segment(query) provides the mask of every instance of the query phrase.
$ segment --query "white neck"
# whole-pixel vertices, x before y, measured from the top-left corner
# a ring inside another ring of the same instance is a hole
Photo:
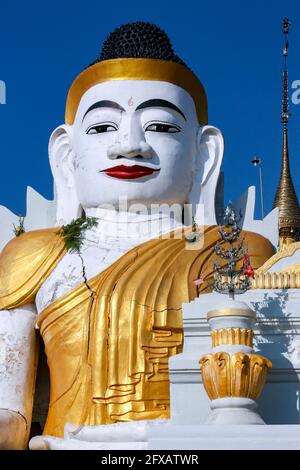
[[[141,239],[145,239],[154,238],[164,233],[167,233],[177,228],[182,227],[182,220],[176,220],[171,214],[159,212],[153,213],[138,213],[127,211],[117,211],[109,209],[99,208],[90,208],[85,210],[86,216],[89,217],[95,217],[98,221],[98,225],[93,231],[101,237],[104,236],[105,238],[109,237]]]

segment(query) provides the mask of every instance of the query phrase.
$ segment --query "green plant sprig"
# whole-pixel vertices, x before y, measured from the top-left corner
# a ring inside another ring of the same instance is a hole
[[[63,237],[66,249],[71,252],[80,254],[80,250],[82,246],[84,239],[84,234],[86,230],[98,225],[97,219],[93,217],[80,217],[80,218],[72,220],[69,224],[62,226],[60,230],[59,229],[59,234]]]
[[[19,217],[19,225],[17,226],[14,225],[14,229],[13,230],[16,237],[18,237],[24,233],[25,233],[24,221],[24,217]]]

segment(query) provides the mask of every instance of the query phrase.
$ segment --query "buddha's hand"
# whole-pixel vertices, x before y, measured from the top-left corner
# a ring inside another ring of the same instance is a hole
[[[16,412],[9,410],[4,409],[0,409],[0,450],[19,450],[26,449],[27,445],[27,424],[25,418],[20,414]]]
[[[160,419],[158,420],[152,420],[136,421],[103,425],[85,426],[74,425],[69,423],[65,425],[64,438],[59,438],[45,435],[33,437],[28,445],[31,450],[127,450],[146,450],[148,446],[150,428],[167,423],[169,420]]]
[[[104,425],[84,426],[80,426],[68,423],[66,424],[64,429],[65,439],[75,439],[87,442],[129,442],[147,442],[148,440],[149,430],[151,426],[158,426],[170,421],[166,419],[158,419],[154,420],[149,420],[125,422]]]

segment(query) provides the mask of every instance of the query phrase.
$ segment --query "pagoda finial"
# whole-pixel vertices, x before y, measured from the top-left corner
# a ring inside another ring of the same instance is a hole
[[[282,22],[282,30],[285,37],[285,42],[283,52],[284,61],[283,78],[282,102],[282,113],[281,118],[284,125],[288,123],[289,117],[290,116],[289,111],[288,88],[288,77],[287,60],[289,43],[288,40],[288,35],[290,28],[290,23],[288,18],[284,18]]]
[[[288,18],[284,18],[282,24],[282,29],[285,39],[283,51],[284,65],[283,71],[282,94],[282,106],[281,119],[283,126],[283,138],[282,157],[281,174],[274,201],[273,208],[279,207],[279,249],[282,250],[288,245],[299,240],[300,234],[300,209],[290,170],[288,143],[288,123],[290,115],[289,108],[288,83],[288,75],[287,60],[289,43],[288,40],[288,34],[291,26]]]

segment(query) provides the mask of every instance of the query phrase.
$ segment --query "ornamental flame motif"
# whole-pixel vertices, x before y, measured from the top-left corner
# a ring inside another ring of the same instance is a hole
[[[265,384],[267,373],[272,364],[269,360],[261,356],[254,354],[248,354],[240,352],[231,355],[225,352],[221,352],[214,354],[208,354],[202,357],[199,362],[201,363],[203,383],[206,391],[210,399],[214,400],[218,398],[233,397],[244,397],[256,400],[259,396]]]

